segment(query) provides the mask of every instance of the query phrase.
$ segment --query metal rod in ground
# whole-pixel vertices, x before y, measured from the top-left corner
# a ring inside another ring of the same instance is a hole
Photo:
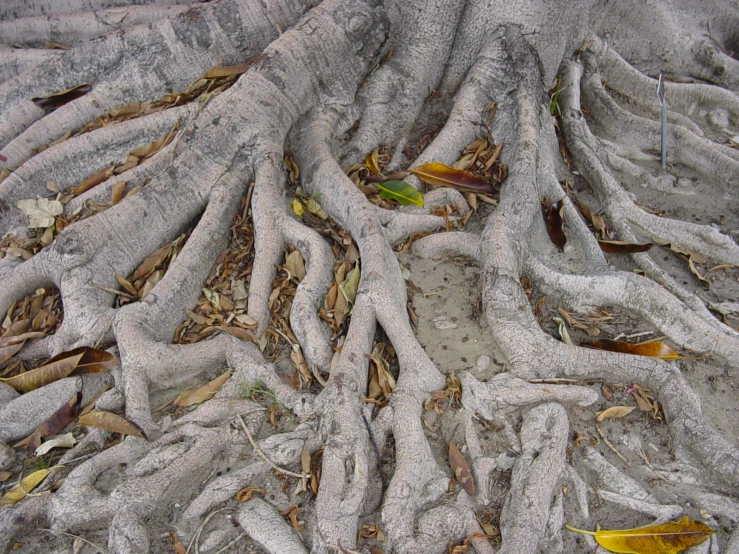
[[[661,166],[664,171],[666,168],[667,131],[666,105],[665,94],[665,86],[663,80],[663,74],[660,72],[657,88],[657,93],[661,106]]]

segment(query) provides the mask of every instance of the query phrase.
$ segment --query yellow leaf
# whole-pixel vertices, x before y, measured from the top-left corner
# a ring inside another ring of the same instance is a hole
[[[614,406],[598,413],[595,418],[598,423],[608,418],[620,418],[632,412],[636,408],[633,406]]]
[[[571,531],[592,535],[598,543],[609,551],[624,554],[676,554],[692,546],[700,544],[709,538],[714,531],[701,522],[691,521],[686,515],[680,521],[631,529],[619,530],[599,530],[594,533],[573,528],[566,525],[565,528]]]
[[[20,483],[15,485],[4,494],[0,499],[0,506],[14,504],[21,500],[30,492],[43,481],[50,472],[48,469],[41,469],[23,478]]]
[[[438,162],[431,162],[411,169],[410,171],[419,178],[429,184],[435,186],[442,186],[452,188],[464,192],[473,192],[483,194],[491,194],[493,191],[492,186],[485,180],[467,171],[455,169]]]
[[[179,407],[186,407],[201,403],[211,398],[231,376],[231,372],[227,371],[195,391],[185,392],[181,394],[175,399],[174,404]]]
[[[132,422],[122,417],[112,413],[103,411],[95,411],[80,417],[78,421],[79,425],[89,426],[113,432],[134,436],[146,439],[145,435],[139,426]]]
[[[301,217],[304,211],[304,209],[302,203],[297,199],[293,199],[291,203],[291,205],[292,209],[296,216]]]
[[[326,220],[328,217],[326,213],[320,205],[315,199],[311,197],[305,200],[305,207],[309,212],[318,217],[322,220]]]
[[[368,154],[365,160],[365,165],[369,170],[373,174],[380,174],[379,161],[379,155],[378,148],[376,148],[369,154]]]

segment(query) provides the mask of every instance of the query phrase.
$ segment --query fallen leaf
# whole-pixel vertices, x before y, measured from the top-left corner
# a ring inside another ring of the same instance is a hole
[[[304,446],[301,452],[301,468],[303,474],[310,474],[311,470],[311,458],[310,453]]]
[[[305,266],[303,258],[299,251],[296,249],[286,256],[285,264],[285,268],[293,277],[297,278],[298,282],[302,281],[305,276]]]
[[[465,491],[471,496],[475,495],[474,483],[472,474],[469,465],[459,449],[453,441],[450,441],[449,446],[449,463],[456,479]]]
[[[0,482],[4,482],[8,480],[12,475],[12,473],[7,471],[0,471]]]
[[[297,217],[301,217],[304,211],[304,208],[301,202],[297,199],[293,199],[291,202],[291,207],[293,211],[293,212]]]
[[[65,427],[76,415],[79,412],[82,393],[78,391],[70,400],[63,405],[51,416],[39,425],[35,431],[27,438],[14,445],[14,447],[24,447],[28,446],[29,450],[33,452],[39,448],[41,443],[41,439],[54,435]]]
[[[321,206],[315,199],[311,197],[304,201],[305,208],[312,214],[317,216],[322,220],[327,220],[328,216]]]
[[[46,96],[33,98],[30,100],[40,108],[48,111],[52,111],[60,107],[89,93],[92,89],[92,84],[84,84],[64,91]]]
[[[127,185],[127,181],[121,181],[114,184],[111,188],[111,205],[115,206],[117,204],[123,199],[123,195],[125,191]]]
[[[41,469],[25,477],[17,484],[8,490],[0,499],[0,506],[15,504],[21,500],[44,480],[51,471],[47,469]]]
[[[0,348],[15,345],[20,343],[24,343],[26,340],[30,340],[44,337],[46,334],[42,332],[34,331],[29,331],[31,332],[26,332],[19,335],[12,335],[8,336],[7,334],[0,338]]]
[[[56,216],[63,213],[63,205],[59,201],[38,197],[36,200],[30,199],[18,201],[16,205],[23,214],[29,217],[28,228],[47,228],[54,225]]]
[[[601,339],[583,343],[583,346],[615,352],[658,358],[666,360],[673,360],[681,358],[676,352],[667,345],[661,342],[651,342],[635,344],[605,339]]]
[[[34,450],[34,456],[42,456],[44,455],[54,448],[70,448],[78,443],[71,432],[63,435],[58,435],[47,440],[37,448]]]
[[[597,413],[595,419],[598,423],[608,418],[620,418],[632,412],[636,408],[633,406],[615,406],[607,408],[607,409]]]
[[[392,199],[405,206],[414,204],[423,208],[424,204],[423,197],[419,191],[405,181],[393,180],[376,183],[380,197],[387,199]]]
[[[606,240],[597,240],[598,243],[601,250],[608,253],[636,253],[649,251],[653,248],[654,244],[650,243],[641,244],[624,241]]]
[[[24,342],[8,347],[0,348],[0,364],[6,361],[12,357],[24,347],[25,341]]]
[[[169,532],[169,539],[173,547],[176,554],[186,554],[187,550],[180,542],[178,538],[174,532]]]
[[[688,259],[688,262],[690,270],[703,284],[709,285],[710,283],[698,270],[695,265],[694,256],[690,255]]]
[[[250,66],[256,61],[257,56],[255,56],[241,64],[226,66],[216,66],[211,68],[206,71],[202,78],[207,79],[214,79],[231,76],[240,75],[247,71]]]
[[[39,388],[47,384],[69,376],[76,368],[85,353],[79,353],[72,356],[50,361],[43,365],[35,369],[7,379],[2,379],[6,384],[23,393]]]
[[[563,212],[564,206],[560,200],[550,205],[543,205],[544,216],[547,223],[547,231],[552,242],[562,251],[566,243],[566,238],[563,227]]]
[[[292,505],[285,509],[281,514],[284,518],[286,515],[289,519],[289,522],[293,527],[299,531],[304,530],[304,526],[299,523],[298,516],[299,509],[296,505]]]
[[[80,425],[88,426],[135,437],[146,439],[145,433],[138,425],[122,417],[112,413],[103,411],[94,411],[79,418],[78,423]]]
[[[376,147],[370,154],[368,154],[365,160],[365,165],[369,170],[373,174],[380,174],[379,161],[379,151]]]
[[[78,186],[73,189],[72,193],[75,195],[79,195],[93,188],[104,181],[114,173],[115,166],[112,165],[99,170],[82,181]]]
[[[359,261],[357,261],[354,268],[349,272],[344,281],[340,284],[339,289],[347,304],[345,311],[346,314],[350,313],[353,304],[356,298],[361,275],[359,265]]]
[[[452,188],[464,192],[474,192],[480,194],[492,194],[493,188],[487,181],[467,171],[454,169],[441,163],[435,162],[431,162],[411,169],[410,171],[420,179],[429,184],[435,186],[442,186]]]
[[[75,376],[77,375],[98,373],[105,372],[119,362],[118,358],[109,352],[89,347],[80,347],[58,355],[51,359],[47,364],[65,359],[65,358],[74,357],[81,353],[82,357],[78,362],[76,367],[71,375]]]
[[[612,552],[627,554],[676,554],[688,548],[703,543],[715,532],[701,522],[692,521],[686,516],[678,521],[632,529],[618,530],[599,530],[595,532],[584,531],[565,525],[566,530],[592,535],[599,544]]]
[[[259,494],[266,497],[267,492],[266,490],[252,487],[248,487],[238,491],[236,494],[236,498],[238,502],[245,502],[251,500],[254,494]]]
[[[231,375],[230,371],[226,371],[218,377],[196,390],[182,393],[173,401],[175,405],[182,408],[198,404],[210,399],[222,386],[230,377]]]

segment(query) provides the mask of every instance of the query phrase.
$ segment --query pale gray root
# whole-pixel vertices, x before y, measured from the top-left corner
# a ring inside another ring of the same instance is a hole
[[[545,292],[554,293],[570,306],[619,306],[642,317],[683,348],[709,353],[722,359],[734,367],[739,362],[739,335],[726,325],[724,330],[709,324],[664,288],[648,278],[629,272],[614,272],[592,276],[562,274],[552,269],[533,255],[525,255],[525,272],[535,278]]]
[[[448,544],[459,541],[476,533],[483,534],[481,529],[470,506],[465,506],[463,501],[468,500],[466,493],[461,492],[456,503],[446,502],[425,511],[419,518],[417,524],[417,544],[419,552],[432,553],[440,553],[448,550],[444,547]],[[470,540],[477,554],[495,554],[492,546],[484,537]]]
[[[605,490],[599,490],[595,493],[602,499],[612,503],[620,505],[634,511],[648,515],[656,519],[655,523],[663,523],[672,520],[679,519],[683,514],[684,510],[683,506],[671,505],[655,504],[643,501],[627,496]]]
[[[124,196],[137,186],[144,186],[165,170],[171,163],[173,154],[177,143],[173,142],[162,149],[136,166],[121,173],[112,175],[100,184],[73,198],[65,206],[65,212],[71,213],[83,206],[93,202],[106,203],[111,201],[112,191],[113,186],[121,182],[125,182]]]
[[[252,210],[255,240],[255,257],[248,294],[248,314],[257,321],[257,336],[261,336],[270,324],[269,298],[277,266],[281,264],[285,241],[292,243],[299,251],[307,264],[305,277],[297,288],[290,314],[291,327],[302,348],[307,363],[316,366],[322,371],[327,371],[332,357],[330,333],[326,324],[319,319],[317,314],[332,282],[334,259],[330,247],[319,235],[287,215],[285,193],[281,185],[285,180],[282,158],[270,154],[256,170],[255,186],[252,198]]]
[[[381,222],[383,226],[385,236],[389,244],[395,245],[405,241],[414,233],[424,233],[433,232],[445,227],[447,222],[443,217],[416,213],[407,213],[391,210],[385,210],[378,207],[378,218]],[[458,217],[449,217],[450,222],[456,221]],[[431,207],[425,204],[423,209],[427,210]]]
[[[563,77],[564,92],[560,96],[564,128],[570,137],[569,148],[581,172],[592,185],[601,202],[609,222],[618,232],[621,240],[638,242],[629,222],[634,225],[650,238],[661,242],[666,241],[723,260],[732,260],[739,257],[739,248],[730,238],[711,227],[658,217],[648,214],[634,204],[598,154],[600,148],[597,140],[590,131],[580,110],[579,85],[580,65],[569,61],[565,66]],[[657,266],[646,253],[634,254],[635,260],[651,278],[662,285],[688,305],[695,313],[715,327],[723,327],[707,309],[702,301]]]
[[[186,4],[191,0],[67,0],[62,2],[55,0],[6,0],[0,10],[0,20],[15,19],[45,15],[67,15],[85,11],[105,10],[124,7],[132,5],[169,5]]]
[[[258,498],[254,498],[242,504],[238,511],[237,520],[248,535],[271,554],[308,554],[308,551],[296,533],[281,516],[275,507]]]
[[[436,88],[441,80],[446,60],[451,50],[464,2],[435,1],[421,3],[401,2],[394,4],[390,11],[392,30],[389,47],[393,54],[369,77],[369,84],[360,91],[362,110],[360,125],[346,149],[345,158],[346,163],[356,163],[375,147],[384,144],[398,147],[392,157],[390,167],[398,166],[402,156],[402,147],[405,143],[410,128],[422,109],[425,97]]]
[[[448,477],[435,461],[421,424],[420,413],[427,394],[444,386],[444,378],[415,339],[406,314],[406,287],[394,254],[388,244],[376,211],[338,166],[328,146],[335,119],[331,114],[317,114],[305,121],[297,134],[298,148],[295,156],[303,174],[305,189],[310,194],[320,193],[323,208],[357,240],[362,262],[362,274],[358,294],[367,296],[373,307],[377,321],[391,339],[398,355],[400,374],[390,401],[393,413],[392,430],[396,446],[396,470],[385,494],[382,520],[389,548],[402,552],[424,552],[428,546],[416,534],[415,521],[426,508],[440,498],[448,485]],[[331,537],[324,537],[329,544]]]
[[[602,84],[595,54],[586,50],[581,56],[584,68],[581,83],[582,101],[606,137],[616,140],[621,144],[628,144],[627,157],[632,156],[631,151],[635,148],[639,151],[653,151],[660,140],[660,123],[631,113],[617,104],[608,94]],[[739,182],[739,153],[722,145],[715,145],[709,140],[699,137],[684,127],[672,124],[667,124],[667,139],[670,146],[667,152],[667,162],[671,164],[683,164],[715,182],[721,182],[726,193],[732,193]]]
[[[589,15],[592,29],[606,40],[611,46],[640,70],[651,75],[664,71],[666,75],[681,78],[694,78],[710,82],[729,89],[737,90],[739,84],[736,63],[727,53],[735,48],[737,23],[739,19],[739,11],[734,3],[720,0],[701,1],[691,0],[669,0],[658,5],[644,3],[637,0],[627,0],[616,5],[609,2],[598,2]],[[646,35],[650,37],[648,41],[643,40]]]
[[[52,415],[78,392],[82,392],[82,404],[87,403],[100,393],[107,386],[112,385],[112,378],[106,373],[66,378],[24,394],[0,407],[0,441],[18,440],[31,434],[38,426]]]
[[[739,127],[739,98],[728,90],[711,85],[665,82],[665,98],[669,99],[669,113],[682,115],[687,124],[697,125],[701,131],[706,132],[710,129],[720,132],[728,131],[723,121]],[[602,77],[609,89],[640,104],[653,110],[654,118],[658,118],[659,101],[655,93],[657,81],[640,72],[627,62],[612,48],[604,41],[593,35],[588,38],[588,49],[596,54]]]
[[[314,543],[327,542],[331,544],[340,544],[351,549],[355,548],[359,518],[372,512],[379,506],[382,498],[382,478],[378,470],[380,459],[369,433],[367,419],[363,412],[364,402],[368,381],[368,360],[365,352],[371,352],[376,328],[375,314],[369,298],[364,293],[360,293],[353,308],[350,326],[337,363],[331,372],[325,388],[316,400],[321,414],[320,431],[324,441],[321,484],[316,501],[316,525],[313,536]],[[362,258],[364,272],[366,259]]]
[[[16,168],[31,155],[31,150],[83,125],[113,107],[135,101],[156,100],[165,94],[182,91],[212,66],[237,64],[260,52],[277,37],[277,24],[286,30],[302,15],[304,4],[299,0],[276,0],[264,6],[256,3],[228,0],[222,2],[197,6],[156,26],[140,25],[120,36],[116,33],[75,47],[56,60],[38,65],[29,71],[0,85],[0,144],[4,146],[0,153],[8,158],[3,167]],[[59,108],[46,117],[43,110],[31,102],[30,98],[41,97],[92,82],[96,83],[90,93]],[[157,52],[156,59],[138,57],[141,51]]]
[[[590,475],[592,479],[591,483],[597,483],[600,489],[604,488],[611,491],[636,500],[653,504],[658,504],[657,499],[643,488],[637,481],[627,475],[607,461],[600,453],[590,446],[586,445],[576,451],[575,462],[581,473]]]
[[[246,465],[227,474],[216,478],[209,482],[200,493],[189,505],[183,514],[182,525],[186,532],[192,532],[193,528],[197,526],[197,521],[219,504],[232,498],[241,489],[249,485],[250,480],[259,475],[273,469],[266,461],[254,452],[251,457],[252,461]],[[295,470],[299,467],[303,448],[312,453],[320,447],[321,443],[315,428],[311,423],[303,423],[291,432],[272,435],[265,439],[255,440],[258,446],[271,462],[283,468]],[[238,441],[246,441],[242,430]]]
[[[502,538],[499,554],[536,554],[540,543],[545,533],[555,489],[565,468],[565,452],[568,440],[569,425],[564,408],[558,404],[548,403],[532,408],[524,417],[520,434],[523,449],[514,466],[511,484],[501,516],[500,526]]]
[[[327,242],[316,232],[287,216],[284,222],[284,233],[286,241],[296,246],[307,264],[305,276],[298,286],[291,306],[290,317],[290,327],[300,343],[306,362],[316,366],[322,371],[328,371],[332,356],[330,330],[318,317],[318,312],[323,306],[323,301],[333,280],[333,270],[334,261],[333,254]]]
[[[739,529],[736,529],[733,533],[730,539],[729,543],[726,547],[724,554],[739,554]]]
[[[497,466],[496,459],[485,455],[479,441],[479,438],[475,429],[473,419],[473,415],[470,410],[465,410],[465,441],[468,449],[467,453],[471,463],[476,491],[476,502],[482,505],[487,505],[490,501],[490,474]]]
[[[7,545],[12,544],[13,538],[28,530],[28,527],[36,524],[38,520],[43,518],[49,493],[35,497],[28,497],[23,501],[11,506],[4,506],[0,513],[0,545]]]
[[[173,345],[169,343],[176,327],[185,315],[171,307],[194,305],[201,293],[202,285],[218,255],[227,245],[228,231],[246,187],[243,176],[234,172],[228,172],[213,185],[207,208],[187,242],[164,276],[141,301],[122,308],[118,311],[113,324],[123,366],[123,386],[126,399],[126,415],[149,432],[154,429],[149,401],[149,389],[168,388],[186,383],[201,372],[224,365],[226,360],[226,342],[231,339],[223,337],[187,345]]]
[[[119,164],[124,162],[129,152],[135,148],[145,145],[166,135],[176,122],[181,122],[195,111],[196,106],[188,105],[167,110],[118,124],[106,126],[94,131],[67,140],[50,148],[35,156],[7,178],[0,185],[0,199],[8,207],[2,211],[1,235],[11,231],[22,234],[28,221],[27,217],[20,212],[16,205],[19,200],[48,196],[47,182],[51,180],[59,191],[78,185],[97,171],[114,163]],[[78,203],[65,206],[66,215],[70,215]]]
[[[430,235],[414,242],[412,248],[414,253],[419,257],[429,259],[445,258],[451,256],[463,255],[474,260],[479,261],[479,239],[475,234],[464,232],[454,231],[441,234]]]
[[[5,82],[42,63],[48,63],[62,56],[64,51],[56,49],[38,49],[8,48],[0,46],[0,84]]]
[[[179,5],[162,5],[152,4],[141,6],[129,6],[61,15],[41,15],[0,21],[0,36],[5,44],[21,44],[27,47],[40,48],[49,42],[63,45],[68,47],[121,29],[154,22],[161,19],[169,18],[197,6],[197,3],[188,4],[183,3]]]
[[[544,535],[540,541],[540,551],[549,554],[562,554],[564,547],[562,537],[562,530],[565,523],[563,493],[561,490],[556,492],[550,510],[546,529]]]
[[[574,468],[568,464],[566,470],[566,474],[564,478],[570,482],[573,485],[574,491],[581,517],[586,520],[590,517],[590,513],[587,496],[587,485]]]

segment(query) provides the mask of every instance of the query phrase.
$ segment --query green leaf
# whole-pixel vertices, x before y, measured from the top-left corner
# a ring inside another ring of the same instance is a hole
[[[379,190],[379,195],[383,198],[396,200],[402,205],[409,205],[414,204],[423,208],[424,204],[422,194],[405,181],[395,180],[391,180],[375,184]]]
[[[345,280],[340,284],[339,289],[346,300],[347,305],[346,310],[347,314],[351,312],[351,308],[356,298],[359,283],[361,275],[359,265],[359,261],[357,261],[354,268],[348,274]]]

